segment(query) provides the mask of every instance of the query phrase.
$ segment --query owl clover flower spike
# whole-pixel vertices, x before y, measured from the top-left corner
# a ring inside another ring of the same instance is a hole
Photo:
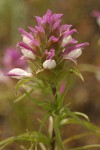
[[[72,25],[67,24],[61,25],[61,19],[63,15],[64,14],[53,14],[51,10],[47,10],[43,17],[36,16],[35,19],[36,18],[37,25],[33,27],[27,27],[29,28],[29,32],[28,32],[21,28],[19,30],[22,36],[22,41],[17,44],[20,48],[22,53],[22,55],[21,59],[23,59],[27,61],[29,65],[28,69],[24,70],[20,68],[15,68],[9,71],[7,75],[20,80],[17,85],[17,89],[19,88],[18,87],[29,81],[30,82],[31,80],[31,83],[35,82],[34,87],[36,84],[36,89],[37,91],[39,87],[43,92],[43,94],[47,94],[49,95],[44,104],[44,100],[42,101],[38,101],[37,99],[33,98],[33,102],[34,100],[38,106],[39,106],[46,111],[46,114],[49,120],[49,127],[47,128],[50,136],[50,142],[49,142],[51,150],[55,150],[55,149],[57,142],[61,148],[61,150],[65,150],[65,149],[60,136],[59,127],[61,123],[61,121],[64,122],[63,117],[66,116],[65,114],[68,113],[67,116],[72,117],[73,117],[72,112],[69,116],[69,110],[64,106],[63,105],[65,95],[68,87],[69,81],[69,77],[70,73],[72,73],[78,76],[82,79],[83,79],[81,74],[80,74],[78,70],[71,68],[70,67],[69,63],[65,63],[68,61],[69,62],[73,62],[77,65],[77,59],[82,53],[82,49],[83,51],[84,47],[89,45],[87,42],[85,43],[78,44],[78,41],[72,37],[75,32],[76,34],[77,30],[76,29],[72,29]],[[24,88],[26,95],[29,96],[30,92],[29,94]],[[49,98],[51,93],[52,97],[52,100]],[[43,126],[44,120],[44,118],[41,126]],[[39,129],[39,133],[40,135],[40,131]],[[25,88],[25,86],[22,87]],[[48,139],[48,137],[45,138]]]
[[[75,29],[71,29],[72,25],[68,25],[68,24],[61,25],[61,19],[63,15],[64,14],[53,14],[51,10],[47,10],[46,15],[45,13],[43,17],[36,16],[37,25],[34,27],[27,27],[29,28],[29,32],[28,32],[21,28],[19,30],[22,36],[22,41],[17,44],[21,49],[22,55],[23,55],[22,58],[36,63],[38,67],[36,71],[37,72],[41,70],[47,70],[45,69],[52,70],[52,69],[55,70],[55,69],[60,62],[69,60],[74,62],[75,64],[77,63],[77,59],[82,53],[83,48],[88,45],[87,41],[86,43],[77,44],[78,41],[73,38],[72,35],[78,31]],[[16,68],[8,72],[8,75],[13,77],[19,79],[23,77],[31,77],[33,73],[29,72],[29,73],[23,71],[19,68]]]

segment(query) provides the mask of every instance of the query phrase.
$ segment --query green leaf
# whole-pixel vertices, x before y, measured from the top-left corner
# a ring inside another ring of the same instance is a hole
[[[41,122],[40,129],[39,127],[39,131],[40,133],[42,129],[45,124],[45,123],[49,117],[50,115],[48,112],[45,116],[44,114],[44,117]]]
[[[51,106],[48,102],[44,102],[39,100],[35,98],[32,98],[30,94],[24,89],[24,90],[26,94],[34,103],[42,108],[47,111],[51,110],[50,109],[50,105]]]
[[[16,141],[30,141],[36,143],[37,143],[41,142],[45,144],[49,144],[50,143],[50,139],[44,135],[38,132],[29,132],[22,134],[18,136],[7,138],[7,139],[0,142],[0,150],[1,150],[8,145]]]
[[[23,84],[28,83],[28,82],[34,80],[31,78],[26,78],[22,79],[18,82],[16,86],[15,85],[16,93],[18,91],[19,87],[21,87]]]
[[[16,102],[14,103],[18,102],[26,97],[28,95],[25,93],[23,94],[17,98],[16,98],[14,102]],[[33,91],[33,87],[31,90],[30,89],[28,93],[31,94]]]
[[[71,148],[68,150],[83,150],[93,148],[100,148],[100,145],[99,144],[95,144],[93,145],[81,146],[82,147]]]
[[[27,96],[29,98],[38,106],[42,108],[47,111],[49,111],[51,108],[51,103],[49,103],[46,99],[44,103],[44,100],[39,100],[36,98],[30,96],[32,95],[30,95],[33,91],[34,88],[33,88],[29,91],[25,91],[27,90],[23,87],[25,93],[16,99],[14,102],[17,102],[23,99]]]
[[[66,110],[66,114],[70,116],[73,120],[72,123],[75,123],[81,125],[87,129],[95,133],[99,133],[100,135],[100,129],[94,125],[87,121],[85,121],[81,119],[76,115],[75,116],[74,112],[71,112],[67,107]]]
[[[69,72],[77,76],[83,81],[84,81],[84,79],[82,75],[77,69],[71,68],[70,67]]]
[[[89,132],[85,133],[83,133],[75,135],[72,136],[64,140],[63,143],[65,144],[73,141],[84,137],[89,136],[92,134],[93,136],[93,133]]]
[[[65,150],[65,148],[62,141],[59,130],[59,125],[60,121],[59,120],[59,116],[55,116],[53,119],[54,123],[54,129],[57,141],[61,149],[61,150]]]
[[[46,69],[42,69],[38,71],[37,70],[36,76],[41,80],[46,80],[44,81],[50,84],[53,83],[55,75],[55,73],[51,70]]]
[[[85,114],[80,112],[74,112],[74,114],[80,116],[84,117],[87,121],[89,121],[89,117]]]
[[[47,150],[44,144],[43,143],[39,143],[39,147],[40,146],[42,150]]]
[[[37,68],[38,70],[37,64],[34,64],[29,60],[27,60],[28,64],[32,71],[32,72],[36,72]],[[35,61],[33,62],[35,63]]]

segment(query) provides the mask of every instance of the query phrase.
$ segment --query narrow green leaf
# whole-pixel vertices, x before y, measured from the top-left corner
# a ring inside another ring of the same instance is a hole
[[[39,143],[39,147],[40,146],[42,150],[47,150],[44,144],[43,143]]]
[[[32,71],[32,72],[36,72],[37,68],[38,68],[37,64],[34,64],[29,60],[27,60],[28,64]],[[35,63],[35,61],[33,62]]]
[[[49,139],[44,135],[42,133],[36,132],[29,132],[24,134],[23,134],[16,137],[16,140],[23,140],[37,142],[42,142],[46,144],[49,143]]]
[[[18,102],[26,97],[28,95],[25,93],[23,94],[14,100],[15,103]],[[30,89],[28,93],[31,94],[33,91],[33,87],[31,90]]]
[[[73,124],[74,123],[81,125],[91,131],[95,133],[99,133],[100,135],[100,129],[94,125],[87,121],[85,121],[81,119],[76,115],[75,116],[74,112],[71,112],[67,107],[66,110],[66,114],[70,116],[73,120]]]
[[[93,136],[93,133],[89,132],[85,133],[83,133],[75,135],[72,136],[68,138],[63,141],[63,144],[65,144],[78,139],[88,136],[92,134]]]
[[[17,84],[15,87],[16,91],[17,92],[19,88],[20,87],[24,84],[29,82],[30,81],[34,80],[30,78],[23,78],[25,79],[21,79]]]
[[[84,79],[82,75],[77,69],[71,68],[69,69],[70,73],[71,73],[77,76],[83,81],[84,81]]]
[[[14,137],[9,137],[11,138],[8,138],[0,142],[0,150],[4,149],[6,146],[13,143],[15,139]]]
[[[89,117],[85,114],[80,112],[74,112],[74,114],[80,116],[84,117],[87,121],[89,121]]]
[[[49,139],[44,135],[38,132],[28,132],[23,134],[22,134],[18,136],[7,138],[7,139],[0,142],[0,150],[1,150],[8,145],[16,141],[31,141],[35,143],[37,143],[41,142],[45,144],[49,144],[50,143],[50,139]]]
[[[50,104],[48,102],[44,102],[37,99],[36,98],[32,98],[30,94],[24,89],[24,90],[26,94],[34,103],[42,108],[47,111],[51,110],[50,109]]]
[[[47,113],[42,120],[39,130],[40,133],[44,125],[48,118],[49,118],[50,114]]]
[[[98,144],[93,144],[95,145],[90,145],[78,147],[69,149],[70,150],[83,150],[93,148],[100,148],[100,145]]]

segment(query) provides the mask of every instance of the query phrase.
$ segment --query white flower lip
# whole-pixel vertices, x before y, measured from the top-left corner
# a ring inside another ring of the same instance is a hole
[[[23,42],[27,44],[29,44],[31,40],[29,38],[25,36],[23,36]]]
[[[56,64],[55,60],[49,59],[50,60],[46,60],[43,64],[43,67],[46,69],[51,69],[55,68]]]
[[[69,59],[70,58],[75,59],[79,57],[82,53],[82,51],[79,47],[79,49],[74,50],[70,52],[65,56],[64,55],[64,59]]]
[[[7,75],[13,77],[11,78],[22,79],[24,77],[32,77],[32,73],[31,73],[19,68],[15,68],[11,70],[10,70]]]
[[[70,35],[66,37],[65,37],[62,42],[62,46],[64,46],[66,44],[70,43],[72,40],[72,36]]]
[[[28,50],[23,48],[22,50],[21,48],[21,51],[26,58],[29,58],[34,60],[35,59],[35,55],[31,52],[33,51]]]

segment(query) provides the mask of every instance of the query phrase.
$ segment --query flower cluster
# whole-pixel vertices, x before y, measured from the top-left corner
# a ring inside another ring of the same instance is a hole
[[[7,83],[5,84],[9,83],[10,78],[7,76],[6,75],[8,71],[14,68],[18,68],[27,69],[28,67],[28,66],[25,60],[21,60],[20,57],[21,59],[21,53],[18,48],[10,47],[8,48],[7,48],[4,52],[3,56],[1,60],[2,66],[0,69],[0,82]]]
[[[19,59],[21,58],[21,51],[20,53],[19,49],[11,47],[12,48],[7,48],[4,54],[4,56],[2,62],[4,66],[5,70],[5,72],[8,72],[8,70],[13,69],[15,67],[22,68],[23,69],[27,68],[27,65],[25,60],[24,60]]]
[[[9,71],[7,70],[12,70],[6,75],[11,76],[12,73],[13,77],[13,78],[17,78],[18,79],[23,78],[19,76],[21,75],[19,74],[23,75],[21,74],[22,70],[25,72],[23,73],[27,72],[23,70],[23,69],[27,69],[27,64],[25,60],[21,60],[21,55],[20,51],[16,48],[8,48],[5,52],[4,57],[2,61],[5,69],[3,70],[3,74],[7,74],[5,73]],[[14,72],[16,72],[16,74],[13,75]],[[15,68],[15,69],[12,68],[16,67]],[[18,73],[18,78],[17,76]],[[15,77],[13,76],[15,75]]]
[[[22,58],[26,60],[31,61],[35,66],[36,67],[35,72],[29,73],[23,70],[16,68],[18,69],[14,69],[9,72],[8,73],[9,76],[20,78],[25,77],[25,76],[28,77],[32,76],[32,74],[36,75],[39,73],[44,71],[45,70],[58,70],[62,69],[66,60],[70,60],[76,63],[77,61],[76,59],[82,54],[82,50],[86,45],[87,47],[88,43],[85,43],[77,44],[78,41],[73,38],[72,35],[78,31],[75,29],[71,29],[72,25],[68,25],[68,24],[61,25],[61,16],[62,18],[63,14],[53,14],[51,10],[47,10],[46,14],[42,17],[36,16],[37,26],[33,27],[28,27],[30,31],[28,32],[21,28],[20,27],[19,31],[22,35],[22,41],[18,43],[18,45],[21,49],[22,54],[23,54]]]

